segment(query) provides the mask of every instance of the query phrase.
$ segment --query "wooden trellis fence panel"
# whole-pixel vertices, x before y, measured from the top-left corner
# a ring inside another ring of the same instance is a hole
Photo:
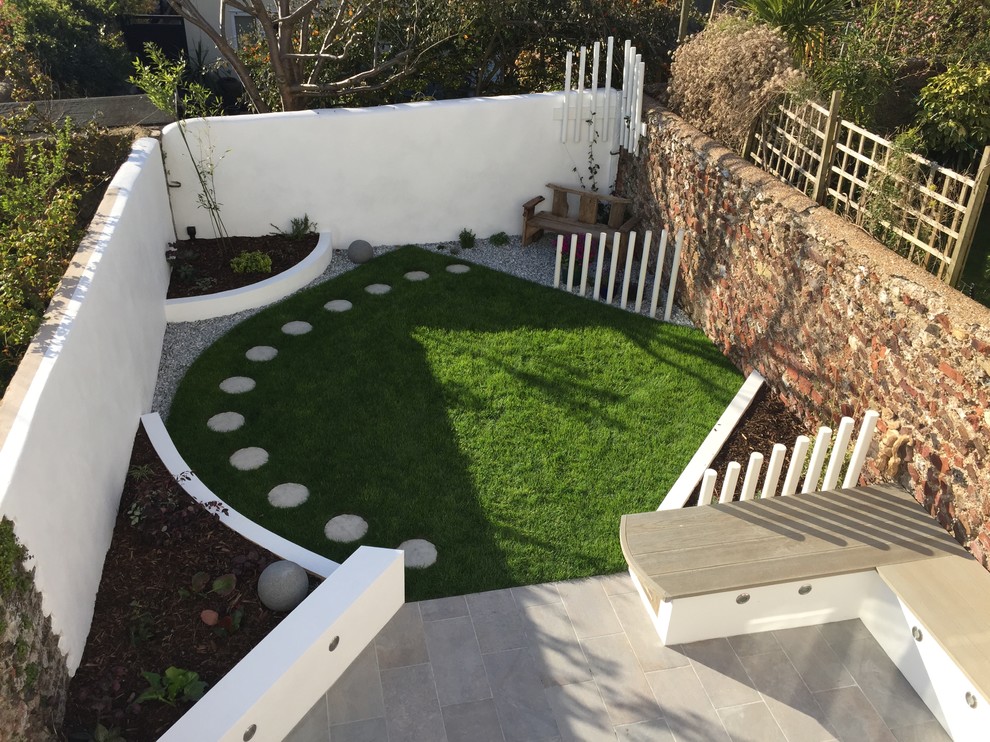
[[[827,109],[812,101],[789,98],[765,112],[755,123],[744,149],[744,157],[797,188],[810,197],[870,232],[894,251],[954,286],[959,282],[990,179],[990,146],[986,147],[975,175],[958,173],[914,153],[901,151],[890,141],[837,116],[842,94],[835,92]]]

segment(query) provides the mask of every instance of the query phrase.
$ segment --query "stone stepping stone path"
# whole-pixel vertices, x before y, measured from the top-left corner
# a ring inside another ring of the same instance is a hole
[[[269,346],[255,346],[245,352],[245,357],[249,360],[256,362],[264,362],[272,360],[278,355],[278,351],[276,348]]]
[[[412,271],[404,274],[404,278],[409,281],[414,282],[424,281],[429,278],[429,274],[423,271]]]
[[[281,330],[284,334],[291,335],[302,335],[308,333],[313,329],[310,323],[303,321],[291,321],[282,326]]]
[[[324,531],[325,535],[329,540],[341,543],[349,543],[360,539],[368,532],[368,523],[359,516],[351,514],[345,514],[333,518],[327,522]]]
[[[232,466],[237,469],[243,471],[251,471],[259,468],[263,466],[268,462],[269,456],[268,452],[264,449],[257,447],[248,447],[237,450],[229,459]]]
[[[248,392],[254,389],[256,385],[255,380],[248,377],[236,376],[227,378],[220,383],[219,388],[223,391],[230,394],[239,394]]]
[[[334,312],[344,312],[352,309],[353,305],[350,301],[339,299],[337,300],[333,300],[325,304],[324,307],[327,311]]]
[[[282,509],[296,507],[305,502],[309,496],[309,491],[307,487],[301,484],[295,483],[283,483],[272,488],[268,494],[269,503],[274,507]]]
[[[428,567],[432,565],[436,562],[438,556],[436,547],[429,541],[422,539],[412,539],[401,543],[397,548],[404,551],[404,559],[405,567],[419,569]]]
[[[208,427],[211,431],[223,433],[235,431],[243,426],[245,422],[245,418],[241,414],[234,412],[224,412],[212,416],[207,422]]]
[[[391,290],[391,285],[377,283],[376,284],[372,284],[365,287],[366,292],[373,295],[383,295],[387,293]]]
[[[453,274],[460,274],[467,273],[470,269],[470,267],[464,264],[452,264],[447,266],[446,267],[446,271]]]

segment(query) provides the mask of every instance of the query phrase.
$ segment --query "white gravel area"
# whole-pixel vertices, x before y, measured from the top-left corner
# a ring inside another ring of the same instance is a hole
[[[173,397],[179,382],[192,363],[202,352],[236,325],[264,309],[263,307],[219,318],[199,321],[167,324],[152,409],[167,419]],[[548,235],[528,246],[522,248],[520,236],[511,237],[508,245],[496,246],[483,239],[478,240],[475,247],[467,250],[461,249],[456,241],[419,245],[428,250],[453,257],[460,261],[481,265],[548,286],[553,284],[555,253],[555,237]],[[336,277],[356,267],[346,256],[346,250],[335,250],[327,270],[305,288],[319,284]],[[675,324],[691,325],[690,319],[676,306],[672,317]],[[381,246],[374,248],[375,257],[394,250],[398,246]],[[642,314],[647,315],[649,302],[647,300]],[[662,308],[665,298],[662,294],[660,304]]]

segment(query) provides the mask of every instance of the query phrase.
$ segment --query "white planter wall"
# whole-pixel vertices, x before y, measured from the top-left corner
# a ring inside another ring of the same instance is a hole
[[[13,520],[17,536],[29,550],[45,612],[50,614],[71,674],[78,666],[91,622],[105,554],[109,546],[132,443],[141,413],[150,408],[165,326],[164,302],[168,280],[164,251],[174,237],[159,146],[153,138],[137,140],[127,163],[118,171],[52,303],[48,320],[40,329],[0,406],[0,513]]]
[[[539,194],[548,197],[546,182],[579,185],[575,166],[588,183],[589,144],[585,133],[581,142],[560,143],[561,122],[554,112],[562,106],[563,93],[403,104],[363,109],[335,109],[187,121],[188,140],[195,153],[211,152],[215,169],[215,192],[229,234],[258,235],[271,232],[273,223],[284,230],[291,218],[307,214],[324,231],[331,231],[334,244],[343,247],[360,237],[374,244],[397,244],[455,239],[462,228],[470,228],[481,238],[499,231],[520,234],[522,203]],[[185,240],[187,226],[195,226],[200,237],[214,236],[208,213],[197,205],[199,185],[176,123],[162,130],[169,180],[182,185],[169,189],[177,235]],[[599,190],[608,192],[604,174],[612,171],[608,142],[594,144],[595,161],[600,165]]]

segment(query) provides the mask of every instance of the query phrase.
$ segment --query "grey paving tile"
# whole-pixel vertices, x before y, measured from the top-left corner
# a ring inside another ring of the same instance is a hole
[[[772,632],[762,632],[760,633],[739,635],[728,637],[730,645],[739,657],[780,650],[780,646],[777,641]]]
[[[466,616],[468,615],[468,611],[466,601],[464,596],[453,596],[419,602],[423,622]]]
[[[561,602],[560,596],[555,583],[510,588],[511,592],[519,608],[522,609],[533,606],[542,605]]]
[[[638,592],[611,595],[610,600],[629,641],[638,658],[642,669],[647,672],[685,666],[689,664],[689,659],[675,647],[667,647],[662,644]]]
[[[559,738],[559,732],[552,712],[546,698],[538,670],[528,651],[523,649],[483,655],[487,675],[506,742],[534,742]]]
[[[636,593],[636,588],[628,572],[622,572],[597,578],[600,580],[606,595],[610,596],[628,593]]]
[[[383,716],[384,710],[382,686],[374,643],[371,643],[344,672],[340,678],[327,692],[326,697],[329,713],[329,723],[332,725]]]
[[[416,665],[383,670],[381,674],[384,695],[387,738],[389,742],[423,742],[427,740],[443,742],[446,738],[442,715],[439,705],[431,666],[427,664]]]
[[[593,578],[559,583],[557,587],[578,639],[620,633],[622,629],[608,596],[606,594],[600,581]]]
[[[522,614],[523,627],[526,633],[526,646],[538,670],[544,686],[560,685],[591,680],[591,671],[562,602],[535,606],[523,609]]]
[[[891,731],[898,742],[951,742],[951,738],[937,721],[933,720],[923,724],[908,726],[891,727]]]
[[[488,699],[443,707],[442,711],[447,738],[447,742],[504,742],[504,738],[502,733],[494,700]]]
[[[861,690],[854,685],[815,693],[816,698],[837,738],[841,742],[895,742],[896,739]]]
[[[326,696],[324,694],[319,700],[302,718],[285,738],[283,742],[330,742],[330,730],[328,717]]]
[[[741,657],[741,661],[757,690],[761,692],[770,711],[783,732],[788,739],[803,742],[823,742],[832,738],[835,734],[830,728],[824,713],[798,673],[782,650],[778,649],[772,652]]]
[[[655,720],[626,725],[615,726],[613,730],[619,742],[674,742],[674,737],[664,719]]]
[[[332,726],[330,730],[330,742],[382,742],[387,739],[387,729],[385,717],[379,718],[353,722],[347,724]]]
[[[466,616],[444,620],[424,622],[424,629],[440,706],[476,701],[492,697],[474,628],[470,618]]]
[[[584,639],[582,643],[596,683],[606,707],[612,725],[630,724],[660,718],[662,713],[649,684],[625,635],[616,634],[607,636]]]
[[[761,701],[754,703],[720,709],[718,713],[725,728],[733,742],[788,742],[786,738],[774,719],[766,704]]]
[[[736,706],[761,700],[758,692],[752,687],[751,682],[743,666],[727,640],[723,638],[695,642],[681,646],[680,650],[689,657],[691,663],[713,704],[717,708]]]
[[[377,636],[375,642],[380,670],[422,664],[428,661],[428,656],[419,604],[415,603],[405,603]]]
[[[781,630],[772,633],[806,683],[812,693],[853,685],[853,679],[829,644],[815,626]]]
[[[467,604],[474,626],[482,654],[502,650],[525,647],[525,634],[520,613],[510,589],[467,595]]]
[[[681,667],[647,673],[647,678],[664,715],[670,730],[678,742],[727,742],[729,738],[716,711],[695,672],[692,666]]]
[[[615,737],[602,699],[595,681],[581,682],[547,688],[546,695],[560,731],[562,742],[615,742]]]

